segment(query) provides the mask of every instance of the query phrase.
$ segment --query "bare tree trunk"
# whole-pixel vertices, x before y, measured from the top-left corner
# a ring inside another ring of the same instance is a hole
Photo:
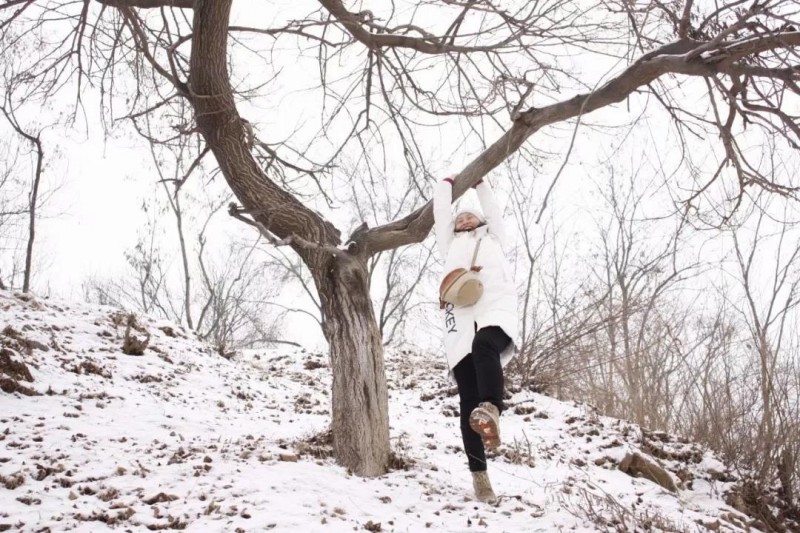
[[[773,365],[772,361],[773,357],[772,350],[767,335],[766,326],[759,328],[754,336],[759,360],[759,368],[760,374],[759,378],[762,406],[762,412],[758,430],[758,443],[764,443],[766,452],[763,457],[758,478],[764,480],[768,478],[773,468],[778,446],[775,442],[774,425],[775,414],[772,399],[774,385],[772,371]],[[758,317],[753,316],[754,321],[758,321]],[[749,291],[749,287],[745,289]]]
[[[339,256],[332,268],[312,270],[319,291],[323,312],[323,331],[329,343],[333,378],[332,403],[332,424],[334,452],[339,463],[360,475],[373,476],[385,473],[388,467],[390,450],[389,442],[388,402],[382,341],[369,292],[367,263],[356,256],[343,257]]]
[[[39,186],[43,168],[43,156],[44,158],[42,143],[39,135],[33,137],[22,132],[23,135],[35,146],[37,161],[33,184],[30,197],[29,226],[23,285],[23,292],[29,292],[30,288],[33,248],[35,236],[36,209],[37,207]]]
[[[192,307],[191,278],[187,248],[183,225],[183,211],[180,200],[180,192],[182,187],[205,154],[205,150],[199,155],[189,167],[185,175],[181,177],[181,161],[186,154],[188,142],[187,138],[180,138],[174,154],[175,158],[172,178],[167,178],[162,169],[162,163],[156,151],[155,142],[150,141],[150,149],[154,165],[160,177],[159,181],[162,185],[176,222],[176,228],[180,249],[182,263],[184,283],[183,310],[187,324],[190,330],[195,330],[195,325],[192,316]],[[168,183],[172,182],[174,189],[174,196],[170,191]],[[148,120],[148,138],[153,138]]]
[[[622,377],[627,389],[628,398],[630,402],[633,421],[642,426],[650,426],[646,420],[645,411],[640,392],[645,385],[642,381],[640,354],[633,351],[631,344],[631,333],[630,329],[633,312],[628,283],[623,272],[617,272],[617,283],[620,290],[621,320],[621,329],[625,371]],[[623,264],[627,266],[627,260]]]
[[[180,204],[179,193],[176,191],[174,203],[172,203],[173,209],[176,219],[176,223],[181,253],[184,276],[184,307],[187,324],[190,330],[195,330],[191,312],[191,280],[188,259],[188,254],[183,229],[182,210]]]

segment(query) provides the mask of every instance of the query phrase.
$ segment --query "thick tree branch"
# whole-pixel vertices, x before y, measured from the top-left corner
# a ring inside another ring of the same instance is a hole
[[[17,5],[25,4],[29,4],[33,3],[33,0],[7,0],[4,4],[0,5],[0,10],[6,9]]]
[[[318,214],[305,206],[292,195],[280,188],[267,177],[251,152],[244,123],[237,111],[227,68],[228,22],[232,0],[197,0],[195,5],[194,28],[190,66],[191,100],[195,110],[197,125],[214,155],[224,176],[234,193],[246,209],[253,212],[255,218],[267,226],[280,239],[292,238],[289,244],[308,261],[313,254],[319,254],[318,250],[303,246],[304,241],[334,247],[340,243],[338,231]]]
[[[729,46],[724,45],[700,55],[681,47],[681,55],[670,54],[675,48],[673,42],[637,61],[617,76],[596,90],[541,108],[533,108],[521,114],[505,134],[465,167],[456,177],[453,189],[453,199],[455,200],[518,149],[533,134],[547,125],[562,122],[624,100],[637,89],[668,73],[704,77],[720,74],[735,75],[744,67],[734,61],[775,49],[789,48],[800,45],[800,32],[785,32],[756,38],[740,40]],[[401,219],[363,232],[359,236],[363,242],[359,244],[369,255],[424,240],[433,225],[432,204],[428,203]]]

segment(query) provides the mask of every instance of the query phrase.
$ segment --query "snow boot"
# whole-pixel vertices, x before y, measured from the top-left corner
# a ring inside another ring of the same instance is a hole
[[[497,503],[497,498],[492,488],[490,480],[487,471],[477,471],[472,473],[473,481],[473,485],[477,499],[481,502],[492,504]]]
[[[500,445],[499,424],[499,410],[495,405],[489,402],[481,402],[472,412],[469,419],[470,427],[481,436],[485,448],[490,449],[496,448]]]

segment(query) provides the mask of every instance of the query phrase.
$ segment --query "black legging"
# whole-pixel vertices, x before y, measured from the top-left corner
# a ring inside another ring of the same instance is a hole
[[[501,352],[506,348],[511,340],[499,326],[488,326],[477,331],[473,340],[471,352],[454,367],[453,372],[457,383],[460,400],[460,416],[462,439],[471,472],[486,470],[485,451],[481,437],[470,428],[469,419],[471,412],[482,402],[492,402],[502,413],[503,407],[502,401],[504,381],[500,357]]]

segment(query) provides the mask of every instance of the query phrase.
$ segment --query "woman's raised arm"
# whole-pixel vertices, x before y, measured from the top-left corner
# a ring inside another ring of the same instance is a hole
[[[434,225],[439,253],[442,259],[446,259],[448,250],[453,239],[453,235],[455,227],[451,206],[452,202],[452,178],[446,178],[434,185],[433,203]]]
[[[498,240],[502,248],[506,250],[507,242],[507,237],[505,225],[502,213],[496,201],[491,187],[487,181],[481,181],[475,187],[482,210],[485,217],[489,232],[493,234]]]

